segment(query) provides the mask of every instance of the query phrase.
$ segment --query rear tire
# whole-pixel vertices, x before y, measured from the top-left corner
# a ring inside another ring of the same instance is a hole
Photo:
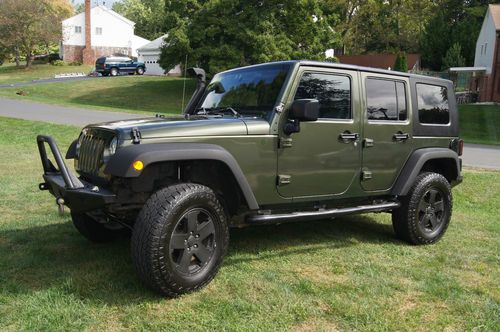
[[[156,291],[170,297],[200,289],[212,280],[218,271],[227,250],[229,240],[229,236],[226,213],[214,192],[208,187],[196,184],[184,183],[162,189],[153,194],[146,203],[138,216],[133,230],[131,243],[132,261],[141,280],[151,288]]]
[[[72,221],[75,227],[80,233],[91,242],[100,243],[109,242],[115,239],[117,235],[118,231],[109,229],[102,224],[96,221],[86,214],[84,213],[75,213],[71,212]]]
[[[401,207],[393,211],[392,217],[393,228],[398,238],[413,244],[431,244],[440,240],[448,227],[452,213],[452,198],[451,187],[448,181],[441,174],[435,173],[427,172],[419,175],[416,179],[414,184],[406,196],[402,198]]]
[[[116,68],[111,68],[110,73],[110,75],[114,77],[118,75],[119,74],[119,70]]]

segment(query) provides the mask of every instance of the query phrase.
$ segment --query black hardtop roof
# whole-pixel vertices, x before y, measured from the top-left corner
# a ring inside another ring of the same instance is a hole
[[[271,64],[284,64],[308,66],[315,67],[330,68],[334,68],[367,72],[381,74],[404,77],[413,78],[423,80],[434,80],[437,82],[445,82],[449,84],[453,84],[450,80],[429,76],[408,73],[396,71],[380,69],[376,68],[360,66],[345,64],[338,63],[317,61],[305,60],[288,60],[282,61],[270,62],[235,68],[224,72],[228,72],[236,69],[257,67],[259,66]]]

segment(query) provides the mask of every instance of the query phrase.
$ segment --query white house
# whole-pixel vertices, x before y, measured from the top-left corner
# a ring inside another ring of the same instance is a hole
[[[135,23],[102,5],[96,6],[90,9],[90,1],[86,1],[86,11],[76,15],[63,21],[62,26],[63,35],[60,53],[66,62],[80,61],[87,63],[93,63],[97,57],[119,53],[131,56],[137,56],[137,49],[150,41],[134,34]]]
[[[161,48],[164,44],[164,40],[167,36],[167,34],[156,39],[149,43],[144,45],[137,50],[138,56],[139,61],[143,61],[145,64],[147,69],[145,75],[159,75],[180,76],[181,74],[181,69],[180,65],[174,66],[176,67],[166,73],[164,69],[159,65],[159,60],[161,52]]]
[[[500,67],[498,63],[500,59],[499,55],[500,51],[498,44],[500,40],[500,5],[496,4],[489,4],[476,44],[474,67],[470,68],[457,68],[458,70],[462,69],[474,73],[475,81],[473,86],[479,93],[479,101],[491,101],[500,102]]]

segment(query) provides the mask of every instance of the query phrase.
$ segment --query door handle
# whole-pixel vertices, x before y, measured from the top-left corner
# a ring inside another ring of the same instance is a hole
[[[339,140],[340,140],[344,143],[349,143],[349,142],[358,140],[359,136],[359,134],[357,133],[352,133],[349,131],[345,131],[339,135]]]
[[[409,139],[409,135],[408,133],[404,133],[400,131],[399,131],[393,135],[393,140],[398,141],[403,141]]]

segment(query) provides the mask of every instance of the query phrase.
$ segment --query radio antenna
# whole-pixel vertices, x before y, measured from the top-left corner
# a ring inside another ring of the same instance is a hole
[[[181,109],[181,113],[183,113],[184,109],[185,96],[186,88],[187,70],[187,65],[188,55],[186,54],[184,69],[184,76],[183,91],[182,104]]]

